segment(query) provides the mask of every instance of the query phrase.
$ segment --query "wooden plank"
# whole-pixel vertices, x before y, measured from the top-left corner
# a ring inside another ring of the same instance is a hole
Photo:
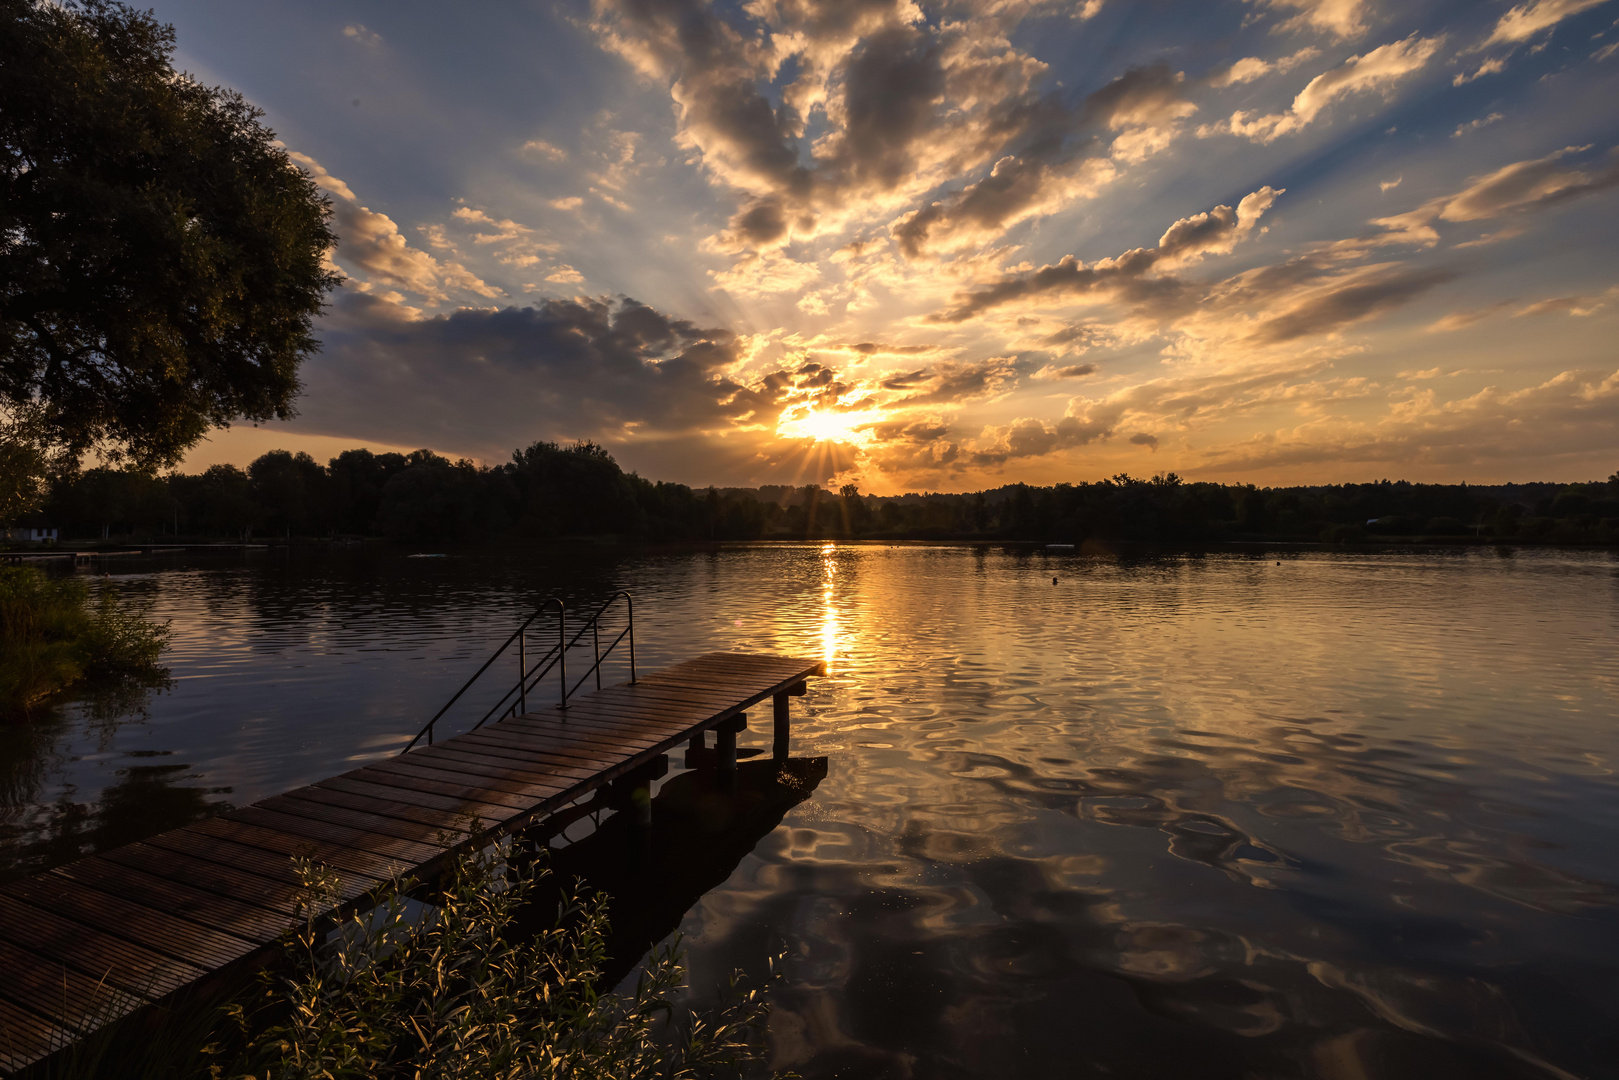
[[[168,912],[177,918],[254,942],[274,937],[290,923],[291,916],[258,904],[246,903],[106,859],[91,857],[49,871],[46,876],[55,875],[73,882],[78,888],[100,892],[151,908]]]
[[[499,746],[522,751],[533,756],[535,761],[555,761],[559,767],[588,770],[619,748],[594,745],[578,739],[562,740],[539,738],[518,726],[504,727],[497,723],[437,745],[441,747],[482,746]]]
[[[454,836],[446,835],[446,826],[450,824],[449,815],[445,815],[442,824],[430,825],[414,819],[389,816],[374,812],[378,807],[375,801],[369,802],[362,797],[354,797],[351,804],[338,804],[307,796],[317,793],[317,789],[302,789],[261,801],[253,806],[281,813],[391,836],[441,850],[455,845],[465,838],[459,829]]]
[[[77,969],[50,961],[0,939],[0,970],[6,974],[0,981],[0,996],[27,1010],[44,1016],[58,1025],[77,1032],[92,1030],[103,1022],[124,1015],[148,1000],[81,973]]]
[[[19,1070],[52,1052],[68,1039],[59,1024],[0,997],[0,1069],[9,1072]]]
[[[290,876],[271,878],[234,866],[223,864],[142,841],[101,853],[102,858],[170,881],[290,916],[294,914],[300,890],[297,881]]]
[[[6,886],[3,892],[26,903],[54,911],[77,922],[95,926],[148,949],[211,970],[224,966],[259,946],[242,937],[218,931],[173,914],[78,884],[70,878],[45,874],[22,879]]]
[[[535,804],[553,796],[569,782],[563,777],[552,782],[539,784],[501,777],[488,767],[473,765],[450,756],[441,756],[428,763],[419,763],[409,760],[409,755],[403,759],[379,763],[373,767],[374,774],[393,775],[401,781],[429,781],[447,785],[462,784],[467,786],[468,793],[487,800],[500,798],[514,804],[507,818],[531,810]]]
[[[467,796],[495,803],[511,805],[515,812],[527,811],[535,800],[542,800],[550,793],[544,787],[505,780],[453,767],[452,763],[441,761],[417,764],[413,754],[377,762],[361,770],[367,774],[390,774],[406,780],[420,780],[448,785],[462,785]]]
[[[457,817],[467,815],[483,827],[489,827],[507,819],[514,812],[510,807],[453,795],[442,794],[394,777],[361,776],[356,772],[328,779],[311,786],[321,792],[334,792],[361,798],[374,798],[381,804],[418,807],[424,810],[434,810]]]
[[[156,835],[148,839],[147,843],[201,860],[212,861],[226,867],[246,870],[256,875],[296,886],[298,879],[291,855],[273,852],[202,833],[189,828]],[[338,875],[340,898],[347,900],[367,892],[381,884],[387,878],[339,863],[325,862],[325,867]],[[320,861],[312,843],[306,853],[310,859]]]
[[[586,768],[578,759],[557,757],[543,752],[534,741],[523,738],[520,733],[507,733],[503,736],[487,736],[475,740],[465,736],[453,741],[439,744],[432,748],[433,755],[422,760],[453,760],[481,765],[495,775],[506,774],[515,779],[530,783],[544,783],[556,778],[582,779],[591,776],[600,762]]]
[[[287,814],[261,805],[253,805],[228,815],[226,820],[237,821],[290,835],[334,844],[392,861],[419,864],[433,860],[443,854],[444,848],[348,825],[304,816]]]
[[[401,793],[410,792],[448,797],[465,805],[478,804],[487,805],[500,813],[502,820],[523,812],[532,805],[532,801],[508,792],[488,790],[468,783],[463,776],[451,780],[435,779],[414,770],[390,769],[369,766],[337,778],[349,783],[362,783],[396,789]]]
[[[497,733],[502,729],[540,735],[562,743],[609,752],[626,745],[647,746],[661,740],[662,731],[644,733],[638,729],[602,727],[603,722],[587,713],[576,713],[571,721],[563,717],[540,717],[531,714],[502,721],[496,728]]]
[[[443,745],[450,751],[488,757],[510,754],[510,760],[534,763],[528,768],[553,768],[559,774],[583,777],[642,748],[634,745],[586,744],[577,739],[559,739],[545,732],[513,726],[505,729],[478,734],[482,737]],[[556,761],[564,761],[567,765],[552,765]],[[561,757],[564,752],[574,756]]]
[[[792,679],[738,679],[716,678],[698,673],[686,675],[677,675],[655,681],[648,680],[638,685],[650,688],[689,691],[715,690],[727,693],[735,699],[750,698],[762,693],[768,696],[790,685],[796,685]]]
[[[152,951],[93,926],[70,919],[10,896],[0,896],[0,937],[52,964],[63,964],[142,998],[153,999],[178,989],[207,974],[208,969]]]
[[[686,713],[666,712],[638,717],[628,717],[616,710],[581,707],[569,710],[567,715],[542,716],[531,714],[504,721],[503,725],[521,723],[535,725],[541,730],[563,735],[573,732],[581,738],[612,739],[659,739],[669,731],[706,722],[717,714],[710,709]]]
[[[226,817],[199,822],[168,835],[192,835],[208,837],[258,851],[273,858],[278,857],[290,864],[297,857],[309,858],[319,865],[341,871],[350,871],[385,880],[411,864],[406,858],[368,851],[331,841],[283,831]]]

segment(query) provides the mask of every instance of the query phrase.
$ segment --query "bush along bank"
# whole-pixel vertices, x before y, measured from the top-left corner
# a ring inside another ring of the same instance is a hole
[[[169,642],[171,627],[148,620],[138,608],[122,600],[112,586],[101,587],[94,595],[82,578],[48,576],[28,567],[0,567],[0,713],[24,713],[59,692],[84,680],[123,680],[147,682],[161,680],[167,673],[158,663]]]

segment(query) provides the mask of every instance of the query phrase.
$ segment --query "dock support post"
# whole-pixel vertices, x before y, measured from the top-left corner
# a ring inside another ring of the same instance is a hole
[[[615,808],[625,815],[627,827],[625,833],[628,856],[634,864],[644,866],[649,864],[652,841],[652,782],[668,773],[668,756],[664,754],[613,782],[610,799]]]
[[[689,769],[697,768],[705,748],[706,733],[700,731],[691,737],[688,743],[687,755],[685,761],[685,767]]]
[[[773,696],[774,722],[773,760],[779,763],[787,760],[790,755],[790,729],[789,698],[804,695],[807,691],[807,683],[799,683]]]
[[[773,701],[774,721],[773,760],[778,763],[784,762],[790,757],[790,730],[789,695],[785,692],[774,694]]]
[[[734,716],[716,726],[716,745],[715,752],[717,781],[722,790],[729,791],[734,788],[737,770],[736,732],[747,728],[747,718],[745,713]]]

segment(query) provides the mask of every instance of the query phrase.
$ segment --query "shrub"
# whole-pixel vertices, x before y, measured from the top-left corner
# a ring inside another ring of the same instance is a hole
[[[0,567],[0,710],[24,710],[56,692],[88,677],[143,677],[163,674],[157,663],[168,642],[171,628],[148,621],[139,611],[122,602],[113,588],[103,587],[93,601],[84,582],[77,578],[50,578],[28,567]]]
[[[525,924],[550,871],[537,865],[513,869],[496,848],[459,856],[428,907],[411,901],[412,881],[397,882],[375,909],[345,916],[332,925],[332,880],[305,862],[299,865],[309,891],[303,924],[288,943],[283,971],[267,978],[257,1007],[231,1006],[247,1048],[227,1075],[269,1080],[328,1078],[578,1078],[582,1080],[740,1076],[756,1059],[767,1010],[757,989],[741,992],[735,979],[722,1006],[707,1014],[677,1009],[671,1000],[684,975],[674,946],[661,947],[647,960],[631,994],[618,995],[598,986],[606,953],[606,897],[564,889],[550,927],[528,934]]]

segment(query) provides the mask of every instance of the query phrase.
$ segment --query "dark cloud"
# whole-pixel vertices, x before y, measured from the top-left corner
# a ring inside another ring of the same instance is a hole
[[[550,300],[532,307],[495,310],[462,309],[444,316],[411,320],[403,309],[363,293],[344,292],[323,326],[324,349],[305,369],[306,394],[299,400],[304,423],[312,428],[359,435],[394,444],[469,445],[492,457],[537,438],[589,438],[615,440],[646,434],[680,435],[728,425],[743,417],[778,407],[788,392],[802,385],[830,386],[837,381],[832,371],[809,364],[795,372],[776,371],[744,386],[724,373],[739,358],[733,334],[671,317],[635,301],[596,299]]]
[[[990,397],[1011,389],[1017,382],[1017,371],[1012,361],[1004,358],[991,358],[980,362],[942,364],[926,374],[926,381],[908,376],[902,388],[915,390],[889,403],[893,406],[907,406],[953,404]],[[922,376],[921,371],[911,376]]]
[[[1156,436],[1146,433],[1138,433],[1131,436],[1128,441],[1135,445],[1146,446],[1155,451],[1159,444],[1159,440]]]
[[[1540,159],[1514,163],[1477,179],[1465,189],[1445,201],[1438,217],[1448,221],[1470,221],[1551,207],[1584,196],[1619,186],[1619,150],[1610,152],[1607,164],[1597,168],[1570,167],[1562,160],[1569,155],[1579,153],[1581,148],[1569,147]]]
[[[1097,370],[1096,365],[1087,363],[1087,364],[1070,365],[1049,369],[1047,373],[1048,377],[1067,379],[1079,378],[1091,375]]]
[[[894,345],[875,342],[861,342],[837,347],[851,350],[863,356],[884,355],[917,355],[938,351],[938,346],[930,345]]]
[[[990,233],[1030,214],[1051,211],[1081,190],[1109,180],[1114,172],[1090,131],[1142,131],[1173,122],[1193,111],[1178,74],[1162,63],[1132,70],[1075,104],[1033,86],[1047,68],[1009,42],[995,20],[924,19],[909,2],[768,0],[737,11],[690,0],[601,0],[596,26],[603,42],[651,77],[666,80],[679,111],[682,139],[699,150],[708,169],[747,197],[719,240],[737,252],[816,235],[822,219],[870,209],[888,197],[911,198],[924,179],[992,166],[989,176],[904,218],[895,233],[907,254],[920,254],[931,233]],[[811,114],[827,128],[805,146]]]
[[[1288,309],[1264,319],[1249,338],[1259,344],[1276,344],[1306,336],[1331,332],[1405,304],[1436,287],[1459,277],[1456,271],[1444,268],[1425,270],[1400,270],[1368,277],[1353,275],[1307,294]]]
[[[1091,193],[1114,176],[1109,147],[1092,132],[1099,128],[1152,129],[1170,125],[1191,111],[1181,77],[1164,63],[1133,69],[1086,97],[1077,107],[1066,106],[1054,94],[1010,102],[998,126],[1012,152],[998,159],[987,177],[896,219],[890,231],[906,258],[919,258],[932,243],[973,244],[991,241],[1012,224],[1036,214],[1050,212],[1078,195]]]
[[[883,379],[880,383],[881,388],[887,390],[909,390],[927,381],[929,374],[924,368],[913,371],[899,373]]]

